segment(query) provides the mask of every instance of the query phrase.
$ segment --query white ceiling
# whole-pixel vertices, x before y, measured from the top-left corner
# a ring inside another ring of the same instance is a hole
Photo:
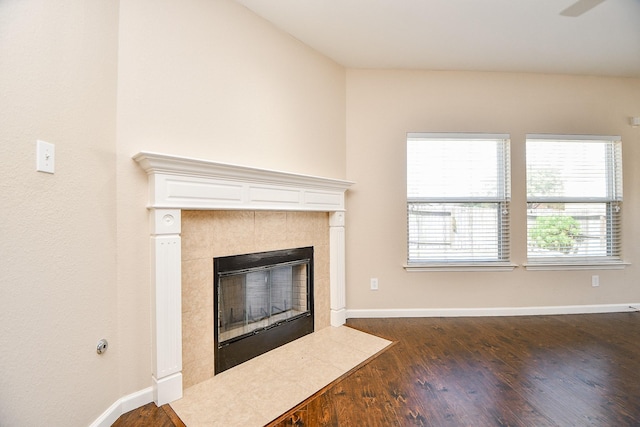
[[[640,0],[607,0],[577,17],[561,16],[561,12],[578,0],[235,0],[311,47],[349,68],[370,68],[530,72],[640,77]]]

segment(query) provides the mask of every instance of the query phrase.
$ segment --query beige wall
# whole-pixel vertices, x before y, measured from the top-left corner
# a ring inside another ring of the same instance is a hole
[[[134,392],[150,385],[150,306],[146,175],[130,157],[140,151],[150,151],[343,179],[345,174],[345,73],[342,67],[315,52],[234,2],[223,0],[156,1],[137,0],[124,2],[120,6],[117,163],[118,187],[118,281],[121,350],[125,363],[120,373],[123,394]]]
[[[495,73],[347,70],[347,179],[357,182],[347,196],[347,309],[384,309],[502,307],[543,306],[640,302],[637,240],[640,232],[637,222],[640,205],[640,128],[629,127],[628,117],[640,114],[640,79],[627,79]],[[553,133],[621,135],[623,140],[624,172],[624,259],[632,264],[620,271],[527,271],[520,267],[511,272],[406,272],[403,268],[406,258],[406,221],[405,158],[406,132],[484,132],[511,134],[512,168],[512,261],[518,264],[526,263],[524,145],[525,133]],[[370,277],[379,278],[379,291],[369,291]],[[600,288],[591,287],[591,274],[600,274]]]
[[[119,352],[115,312],[117,305],[116,282],[115,129],[118,4],[111,0],[53,2],[44,0],[2,0],[0,6],[0,205],[4,211],[1,223],[0,263],[0,426],[87,426],[121,396],[117,379]],[[35,171],[37,138],[55,144],[56,169],[53,175]],[[113,347],[102,356],[96,354],[97,341],[105,336]]]
[[[0,367],[0,425],[50,425],[85,426],[95,420],[118,399],[151,386],[151,340],[146,176],[130,156],[146,150],[338,178],[345,177],[345,70],[260,19],[241,6],[228,0],[156,1],[68,1],[8,0],[0,2],[0,199],[8,214],[2,223],[0,283]],[[56,144],[56,174],[35,173],[35,145],[37,138]],[[111,346],[102,357],[95,353],[97,341],[104,336]]]
[[[204,0],[170,1],[138,0],[121,4],[118,109],[119,153],[129,157],[140,150],[154,150],[165,153],[343,179],[345,172],[345,69],[283,33],[242,6],[227,0],[208,1]]]

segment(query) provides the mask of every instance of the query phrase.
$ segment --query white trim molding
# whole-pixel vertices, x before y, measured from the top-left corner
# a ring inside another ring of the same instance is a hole
[[[580,314],[614,313],[619,312],[629,312],[640,311],[640,303],[582,305],[560,306],[515,307],[471,308],[425,308],[403,309],[350,309],[346,311],[347,318],[388,318],[411,317],[473,317],[506,316],[545,315]]]
[[[549,271],[556,270],[554,271],[569,270],[620,270],[626,268],[630,263],[622,261],[603,262],[599,261],[585,261],[581,262],[567,262],[563,263],[557,262],[556,263],[550,262],[546,263],[542,262],[533,262],[521,265],[527,270],[536,271]]]
[[[330,229],[330,288],[331,294],[330,298],[331,318],[331,325],[336,327],[345,324],[346,320],[346,289],[345,258],[345,213],[340,211],[331,213],[329,221]]]
[[[492,263],[489,262],[485,263],[473,263],[465,264],[459,263],[437,264],[406,264],[402,267],[408,272],[455,272],[484,271],[497,272],[512,271],[519,266],[518,265],[509,263]]]
[[[345,192],[354,183],[347,181],[236,165],[149,152],[141,152],[132,157],[149,176],[149,214],[152,296],[152,348],[153,366],[152,370],[153,400],[158,406],[182,398],[181,242],[181,210],[262,210],[330,212],[330,312],[332,326],[340,326],[346,322],[345,281]]]
[[[153,391],[152,387],[149,387],[140,391],[130,394],[119,399],[113,404],[93,422],[90,425],[90,427],[110,427],[121,415],[145,405],[153,401]]]
[[[334,212],[344,210],[344,193],[354,182],[236,165],[148,152],[140,152],[133,157],[147,173],[150,177],[149,186],[150,193],[149,208],[266,210],[294,210]]]

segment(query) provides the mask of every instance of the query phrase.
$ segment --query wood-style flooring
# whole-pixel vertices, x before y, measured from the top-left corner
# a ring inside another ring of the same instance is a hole
[[[331,385],[271,423],[270,427],[301,426],[437,426],[581,426],[640,426],[640,312],[552,316],[442,318],[350,319],[347,325],[396,342],[383,353],[339,382]],[[182,427],[182,423],[168,406],[157,408],[151,404],[121,416],[114,426],[153,426]]]
[[[168,404],[157,407],[154,403],[150,403],[140,408],[126,413],[119,417],[112,427],[186,427],[184,423],[179,418]]]

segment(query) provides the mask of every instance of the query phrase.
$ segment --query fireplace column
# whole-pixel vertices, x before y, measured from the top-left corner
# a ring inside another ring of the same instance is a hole
[[[346,291],[345,258],[345,211],[330,212],[329,226],[330,224],[330,291],[331,325],[336,327],[346,323],[346,300],[345,295]]]
[[[181,314],[181,209],[151,209],[149,213],[151,230],[150,247],[151,251],[152,315],[153,322],[152,339],[152,350],[153,358],[152,373],[154,400],[157,406],[182,398],[182,340],[181,331],[182,327]]]

